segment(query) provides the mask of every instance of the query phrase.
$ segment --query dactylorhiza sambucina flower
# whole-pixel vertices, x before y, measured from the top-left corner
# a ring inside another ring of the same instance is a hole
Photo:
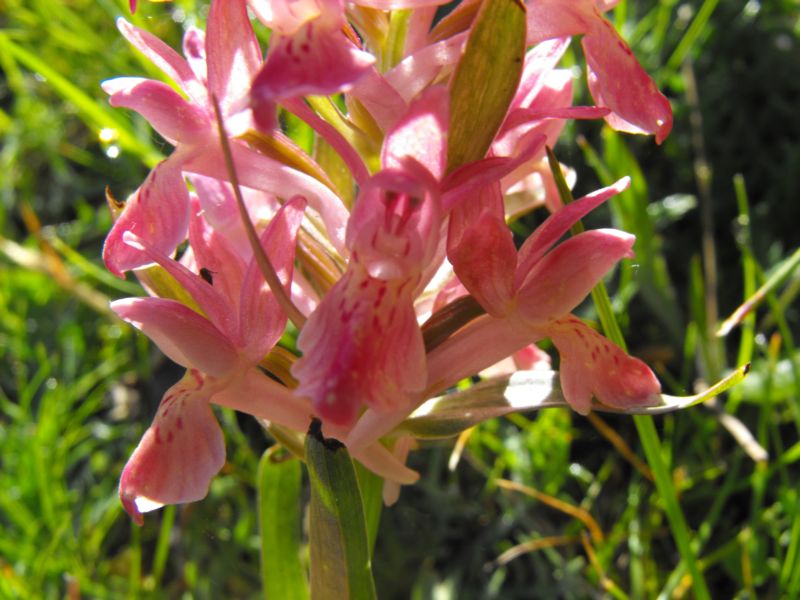
[[[120,78],[103,83],[113,105],[139,111],[175,148],[125,204],[106,241],[103,257],[112,273],[136,270],[152,297],[118,300],[111,308],[151,338],[172,359],[188,371],[164,396],[155,418],[123,472],[119,490],[125,508],[140,522],[141,513],[162,505],[200,500],[224,462],[224,441],[209,404],[218,404],[254,415],[287,435],[302,436],[312,418],[321,419],[325,434],[343,440],[354,457],[390,483],[411,484],[418,475],[404,465],[410,441],[394,429],[430,397],[516,353],[540,356],[533,343],[549,337],[561,355],[560,377],[565,401],[584,414],[596,403],[621,410],[659,402],[660,385],[651,370],[570,313],[620,259],[632,256],[633,236],[617,230],[592,230],[557,243],[575,222],[627,186],[626,179],[563,207],[543,158],[569,118],[602,119],[620,131],[653,134],[660,143],[671,127],[670,107],[601,12],[614,3],[588,0],[535,0],[526,5],[510,2],[524,28],[519,58],[506,67],[517,85],[492,108],[497,126],[476,155],[468,160],[449,134],[474,116],[452,102],[457,75],[478,52],[475,29],[486,24],[489,2],[465,1],[447,18],[435,22],[438,0],[212,0],[206,30],[188,29],[181,56],[157,38],[120,18],[120,32],[173,82]],[[555,68],[574,35],[581,35],[595,106],[573,107],[570,71]],[[509,217],[546,203],[552,214],[518,250],[507,224]],[[313,148],[298,145],[278,126],[290,112],[317,136]],[[264,57],[248,15],[248,9],[273,32]],[[276,347],[286,327],[289,304],[299,333],[295,348]],[[266,284],[258,258],[263,253],[280,284]],[[248,244],[240,208],[257,232],[259,246]],[[226,145],[235,169],[226,168]],[[172,257],[187,242],[179,260]]]

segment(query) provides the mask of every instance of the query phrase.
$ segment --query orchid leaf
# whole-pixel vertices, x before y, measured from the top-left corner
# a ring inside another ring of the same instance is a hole
[[[483,158],[504,118],[520,80],[524,59],[526,31],[526,13],[524,4],[518,0],[494,0],[484,1],[476,17],[462,57],[457,66],[450,88],[450,127],[448,141],[448,171],[452,170],[466,163]]]
[[[329,598],[367,600],[377,598],[371,571],[370,553],[362,499],[353,463],[344,445],[336,440],[322,437],[320,421],[313,420],[306,439],[306,455],[311,485],[310,522],[311,597],[316,600]]]
[[[259,514],[261,549],[261,570],[264,594],[266,600],[306,600],[309,596],[307,577],[300,560],[301,544],[301,515],[302,467],[300,461],[290,456],[285,460],[277,460],[272,448],[262,456],[258,470]]]
[[[530,411],[554,407],[569,407],[563,396],[558,372],[546,370],[518,371],[512,374],[487,379],[467,389],[429,400],[420,406],[408,419],[398,426],[397,432],[408,433],[422,439],[435,439],[453,437],[465,430],[489,419],[513,413]],[[722,393],[745,378],[750,366],[745,364],[700,394],[682,397],[661,394],[661,403],[656,405],[635,407],[622,410],[596,404],[591,408],[598,411],[632,414],[657,415],[684,409],[704,402]]]

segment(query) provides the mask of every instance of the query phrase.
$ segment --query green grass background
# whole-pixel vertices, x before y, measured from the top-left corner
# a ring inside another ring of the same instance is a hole
[[[655,419],[661,459],[684,518],[676,523],[667,513],[675,508],[654,483],[639,428],[627,417],[602,417],[617,437],[613,445],[601,424],[560,409],[489,422],[472,432],[455,469],[450,469],[453,443],[430,445],[412,455],[423,479],[383,514],[374,564],[380,598],[794,598],[800,596],[800,498],[798,494],[800,360],[795,345],[800,278],[793,273],[800,218],[800,4],[795,0],[750,2],[622,0],[612,18],[674,104],[675,132],[660,148],[648,138],[620,136],[595,123],[569,127],[555,152],[579,172],[576,196],[625,174],[635,178],[631,190],[588,219],[587,226],[615,225],[637,234],[637,259],[624,265],[610,283],[614,309],[631,350],[655,367],[668,394],[690,393],[746,361],[754,364],[748,379],[716,404]],[[108,300],[139,293],[138,285],[106,275],[98,255],[110,223],[103,188],[125,198],[167,147],[140,118],[109,108],[98,82],[117,75],[158,75],[117,33],[113,19],[127,13],[126,2],[111,0],[0,0],[0,598],[209,598],[261,596],[255,490],[258,459],[271,443],[253,421],[222,410],[229,460],[205,501],[148,515],[143,529],[133,526],[115,496],[119,473],[178,371],[139,335],[108,312]],[[202,24],[206,3],[181,0],[169,5],[143,3],[133,21],[178,46],[183,26]],[[789,273],[772,284],[762,306],[724,340],[713,336],[718,324],[783,265]],[[537,490],[533,496],[497,483],[507,479]],[[515,226],[522,237],[542,218],[536,215]],[[581,509],[565,513],[550,498]],[[767,451],[767,460],[754,460],[754,447]],[[570,60],[583,64],[576,44]],[[589,303],[581,315],[597,319]]]

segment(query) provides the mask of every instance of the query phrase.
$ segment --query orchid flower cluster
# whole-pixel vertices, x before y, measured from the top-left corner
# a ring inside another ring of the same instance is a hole
[[[560,356],[560,382],[565,400],[581,414],[598,405],[622,410],[659,403],[660,384],[650,369],[570,313],[620,259],[632,257],[633,236],[614,229],[589,230],[558,243],[577,221],[629,185],[627,179],[563,205],[544,151],[555,144],[568,118],[603,119],[614,129],[666,138],[672,123],[670,106],[604,15],[615,0],[544,0],[488,2],[466,0],[442,19],[437,12],[445,0],[211,0],[206,30],[187,29],[181,55],[156,37],[120,18],[119,31],[171,81],[123,77],[102,83],[112,105],[138,111],[174,148],[124,204],[110,201],[117,217],[104,245],[104,263],[118,277],[134,270],[151,296],[114,301],[113,311],[142,331],[187,373],[164,396],[156,415],[121,475],[120,496],[127,511],[141,524],[142,513],[163,505],[201,500],[225,460],[225,443],[211,403],[259,417],[285,443],[301,439],[313,418],[321,421],[325,435],[343,441],[353,458],[386,480],[385,501],[419,476],[404,463],[414,441],[398,427],[427,400],[498,363],[527,370],[550,359],[535,343],[548,337]],[[572,70],[556,68],[574,36],[580,36],[594,106],[572,106]],[[518,249],[506,222],[543,204],[551,214]],[[310,144],[289,137],[287,122],[314,134]],[[513,20],[520,25],[503,40],[491,32]],[[253,28],[269,29],[269,46],[263,50]],[[487,57],[486,40],[511,49]],[[286,331],[297,333],[296,345],[278,344]]]

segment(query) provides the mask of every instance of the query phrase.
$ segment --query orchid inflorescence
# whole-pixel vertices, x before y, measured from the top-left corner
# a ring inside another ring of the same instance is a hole
[[[439,0],[212,0],[206,30],[187,29],[181,56],[155,36],[120,19],[120,33],[173,82],[124,77],[103,82],[112,105],[137,110],[174,148],[118,211],[104,248],[104,263],[117,276],[134,270],[151,297],[116,300],[113,311],[149,336],[169,358],[186,368],[186,375],[165,394],[153,422],[125,467],[119,486],[123,505],[138,523],[147,509],[201,499],[225,460],[224,440],[210,403],[255,415],[288,446],[299,446],[312,418],[321,419],[324,435],[341,440],[355,459],[386,480],[385,501],[419,476],[404,464],[414,439],[409,419],[428,400],[496,364],[522,371],[550,364],[535,342],[549,337],[559,354],[562,398],[581,414],[596,406],[625,411],[660,404],[660,383],[649,368],[570,313],[619,260],[632,257],[633,235],[613,229],[589,230],[557,243],[582,217],[628,186],[628,178],[564,205],[546,156],[569,118],[603,119],[616,130],[667,137],[672,121],[670,106],[604,15],[614,0],[466,0],[441,19]],[[556,67],[573,37],[580,35],[594,107],[572,105],[572,71]],[[518,249],[506,222],[543,204],[551,214]],[[285,133],[290,119],[314,137],[310,145]],[[270,30],[269,47],[263,53],[250,14]],[[278,344],[287,329],[297,333],[296,345]]]

